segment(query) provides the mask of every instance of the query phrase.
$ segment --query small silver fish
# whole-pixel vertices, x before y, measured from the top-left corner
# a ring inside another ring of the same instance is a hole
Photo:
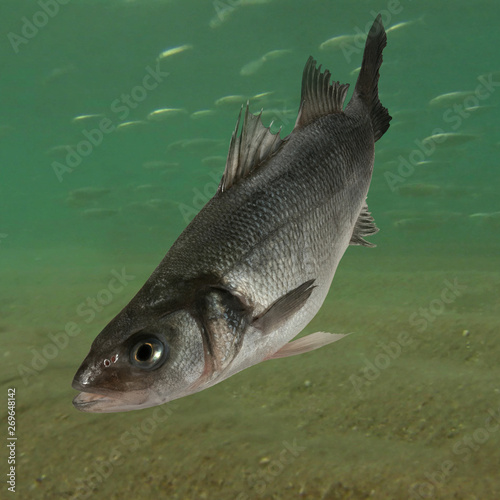
[[[204,109],[193,112],[189,117],[195,120],[196,120],[212,116],[215,114],[215,111],[210,109]]]
[[[320,50],[334,50],[339,49],[352,44],[356,41],[358,35],[340,35],[331,38],[323,42],[319,46]]]
[[[273,95],[276,92],[272,91],[267,91],[269,92],[262,92],[252,96],[251,100],[253,101],[266,99]]]
[[[254,60],[251,61],[245,64],[240,70],[240,75],[243,76],[249,76],[254,74],[262,68],[265,63],[265,61],[261,56],[261,58]]]
[[[429,217],[421,217],[419,218],[411,218],[401,219],[394,222],[394,227],[398,229],[405,230],[412,232],[417,231],[424,231],[436,228],[444,224],[445,223],[435,218]]]
[[[220,98],[216,100],[214,104],[218,107],[227,106],[232,106],[236,104],[240,105],[239,104],[246,99],[244,96],[240,95],[228,95]]]
[[[151,121],[162,121],[169,118],[173,117],[177,117],[180,115],[187,114],[187,110],[180,108],[161,108],[151,112],[147,115],[147,119]]]
[[[107,188],[94,187],[90,186],[90,187],[79,188],[71,191],[68,194],[68,196],[74,199],[87,201],[90,200],[96,200],[110,193],[111,190]]]
[[[330,82],[331,72],[317,67],[313,57],[308,58],[303,75],[300,108],[293,132],[284,138],[272,133],[245,107],[240,135],[241,110],[231,141],[224,174],[215,195],[184,230],[157,268],[132,300],[98,335],[73,379],[73,388],[81,392],[73,401],[77,409],[89,412],[119,412],[155,406],[208,388],[244,369],[263,361],[307,352],[340,339],[344,336],[319,332],[291,341],[314,317],[324,301],[341,258],[349,245],[374,246],[364,239],[378,231],[368,210],[366,199],[372,175],[375,143],[388,130],[391,117],[378,99],[378,81],[386,35],[379,14],[368,34],[360,73],[350,102],[343,108],[348,86]]]
[[[406,21],[400,22],[387,28],[386,30],[386,34],[389,35],[392,33],[397,32],[404,31],[404,29],[417,23],[422,23],[423,21],[423,16],[415,20],[410,21]]]
[[[292,53],[292,50],[288,49],[277,49],[268,52],[262,56],[262,58],[265,62],[274,60],[282,57],[291,53]]]
[[[201,163],[204,165],[211,167],[219,167],[225,163],[226,158],[225,158],[221,156],[210,156],[202,158]]]
[[[422,183],[412,183],[403,185],[398,188],[398,193],[404,196],[417,197],[434,196],[442,192],[442,188],[438,185]]]
[[[167,49],[159,54],[158,59],[159,61],[163,60],[172,56],[194,48],[189,44],[178,46]]]
[[[131,131],[143,128],[146,125],[148,125],[148,123],[144,121],[139,120],[135,120],[133,121],[129,121],[123,122],[117,125],[116,130],[119,131]]]
[[[426,145],[429,144],[437,144],[440,148],[445,147],[454,147],[463,144],[472,140],[477,139],[477,135],[463,133],[453,132],[443,132],[445,133],[440,133],[429,136],[423,139],[422,143]]]
[[[436,108],[448,108],[456,104],[463,104],[466,98],[474,95],[474,91],[454,91],[456,92],[451,92],[440,95],[434,98],[429,101],[429,106]]]
[[[500,211],[495,212],[485,213],[476,213],[469,215],[472,220],[478,222],[485,227],[487,227],[491,230],[495,229],[500,228]]]
[[[90,124],[88,123],[96,122],[100,122],[106,116],[103,114],[85,114],[83,115],[79,115],[72,118],[71,122],[75,124],[84,124],[88,126]]]

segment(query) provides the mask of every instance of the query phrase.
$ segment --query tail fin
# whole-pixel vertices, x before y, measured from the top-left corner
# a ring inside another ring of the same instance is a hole
[[[369,111],[373,128],[375,141],[381,138],[383,134],[388,130],[391,117],[388,111],[381,103],[378,96],[378,90],[379,70],[383,60],[382,55],[383,50],[387,43],[387,37],[379,14],[376,18],[367,36],[361,68],[354,91],[353,96],[346,110],[352,105],[355,109],[361,101]]]

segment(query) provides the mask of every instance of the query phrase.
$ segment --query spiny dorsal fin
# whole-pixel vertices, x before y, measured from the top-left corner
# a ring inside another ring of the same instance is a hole
[[[374,234],[379,231],[371,214],[368,210],[367,204],[365,204],[362,209],[354,227],[354,228],[349,245],[360,245],[368,247],[374,247],[377,246],[363,239],[364,236],[369,236]]]
[[[279,136],[280,130],[275,134],[271,133],[270,128],[264,127],[261,121],[262,112],[257,116],[249,112],[249,103],[247,102],[242,129],[239,138],[237,135],[242,114],[243,106],[240,111],[235,129],[232,135],[225,170],[218,189],[218,193],[225,191],[245,177],[252,171],[275,153],[284,141]]]
[[[331,74],[328,70],[321,72],[321,65],[316,69],[316,61],[310,56],[305,66],[303,73],[301,97],[301,102],[295,128],[302,128],[319,118],[334,113],[341,113],[343,110],[343,105],[349,85],[336,82],[329,83]]]

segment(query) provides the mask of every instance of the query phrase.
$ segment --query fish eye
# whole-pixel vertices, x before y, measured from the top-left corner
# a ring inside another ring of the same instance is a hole
[[[137,367],[145,369],[155,369],[162,365],[168,356],[169,349],[166,343],[155,337],[146,337],[137,342],[133,347],[130,353],[130,359],[132,364]]]

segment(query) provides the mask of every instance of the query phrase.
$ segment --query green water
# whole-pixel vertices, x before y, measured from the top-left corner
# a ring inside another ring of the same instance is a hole
[[[0,8],[1,182],[0,255],[1,261],[0,318],[3,352],[0,374],[3,396],[1,435],[7,444],[7,389],[16,388],[15,490],[18,498],[319,499],[399,499],[410,498],[497,499],[500,488],[499,316],[500,276],[499,132],[500,72],[498,23],[500,8],[495,2],[363,1],[93,1],[45,2],[39,2],[2,0]],[[319,49],[320,44],[334,36],[364,33],[378,11],[389,30],[379,86],[381,100],[394,117],[390,129],[378,143],[369,206],[381,231],[371,239],[377,248],[349,248],[340,265],[325,305],[305,331],[354,332],[342,341],[306,355],[259,364],[206,391],[158,408],[120,414],[98,415],[79,413],[72,407],[71,380],[97,333],[134,295],[192,217],[214,193],[240,106],[249,98],[252,112],[264,109],[264,124],[291,132],[298,109],[302,67],[310,54],[331,71],[335,80],[355,84],[364,35],[341,48]],[[109,292],[109,282],[116,273],[127,274],[119,291]],[[161,107],[181,109],[159,120],[146,118]],[[433,98],[450,92],[464,92],[447,101],[429,104]],[[0,458],[3,477],[10,471],[6,447]],[[214,101],[230,94],[244,97],[219,106]],[[424,141],[433,134],[450,132],[460,135]],[[179,53],[157,59],[167,49],[184,46]],[[10,498],[7,481],[2,482],[0,498]],[[73,118],[90,113],[101,117],[73,122]]]

